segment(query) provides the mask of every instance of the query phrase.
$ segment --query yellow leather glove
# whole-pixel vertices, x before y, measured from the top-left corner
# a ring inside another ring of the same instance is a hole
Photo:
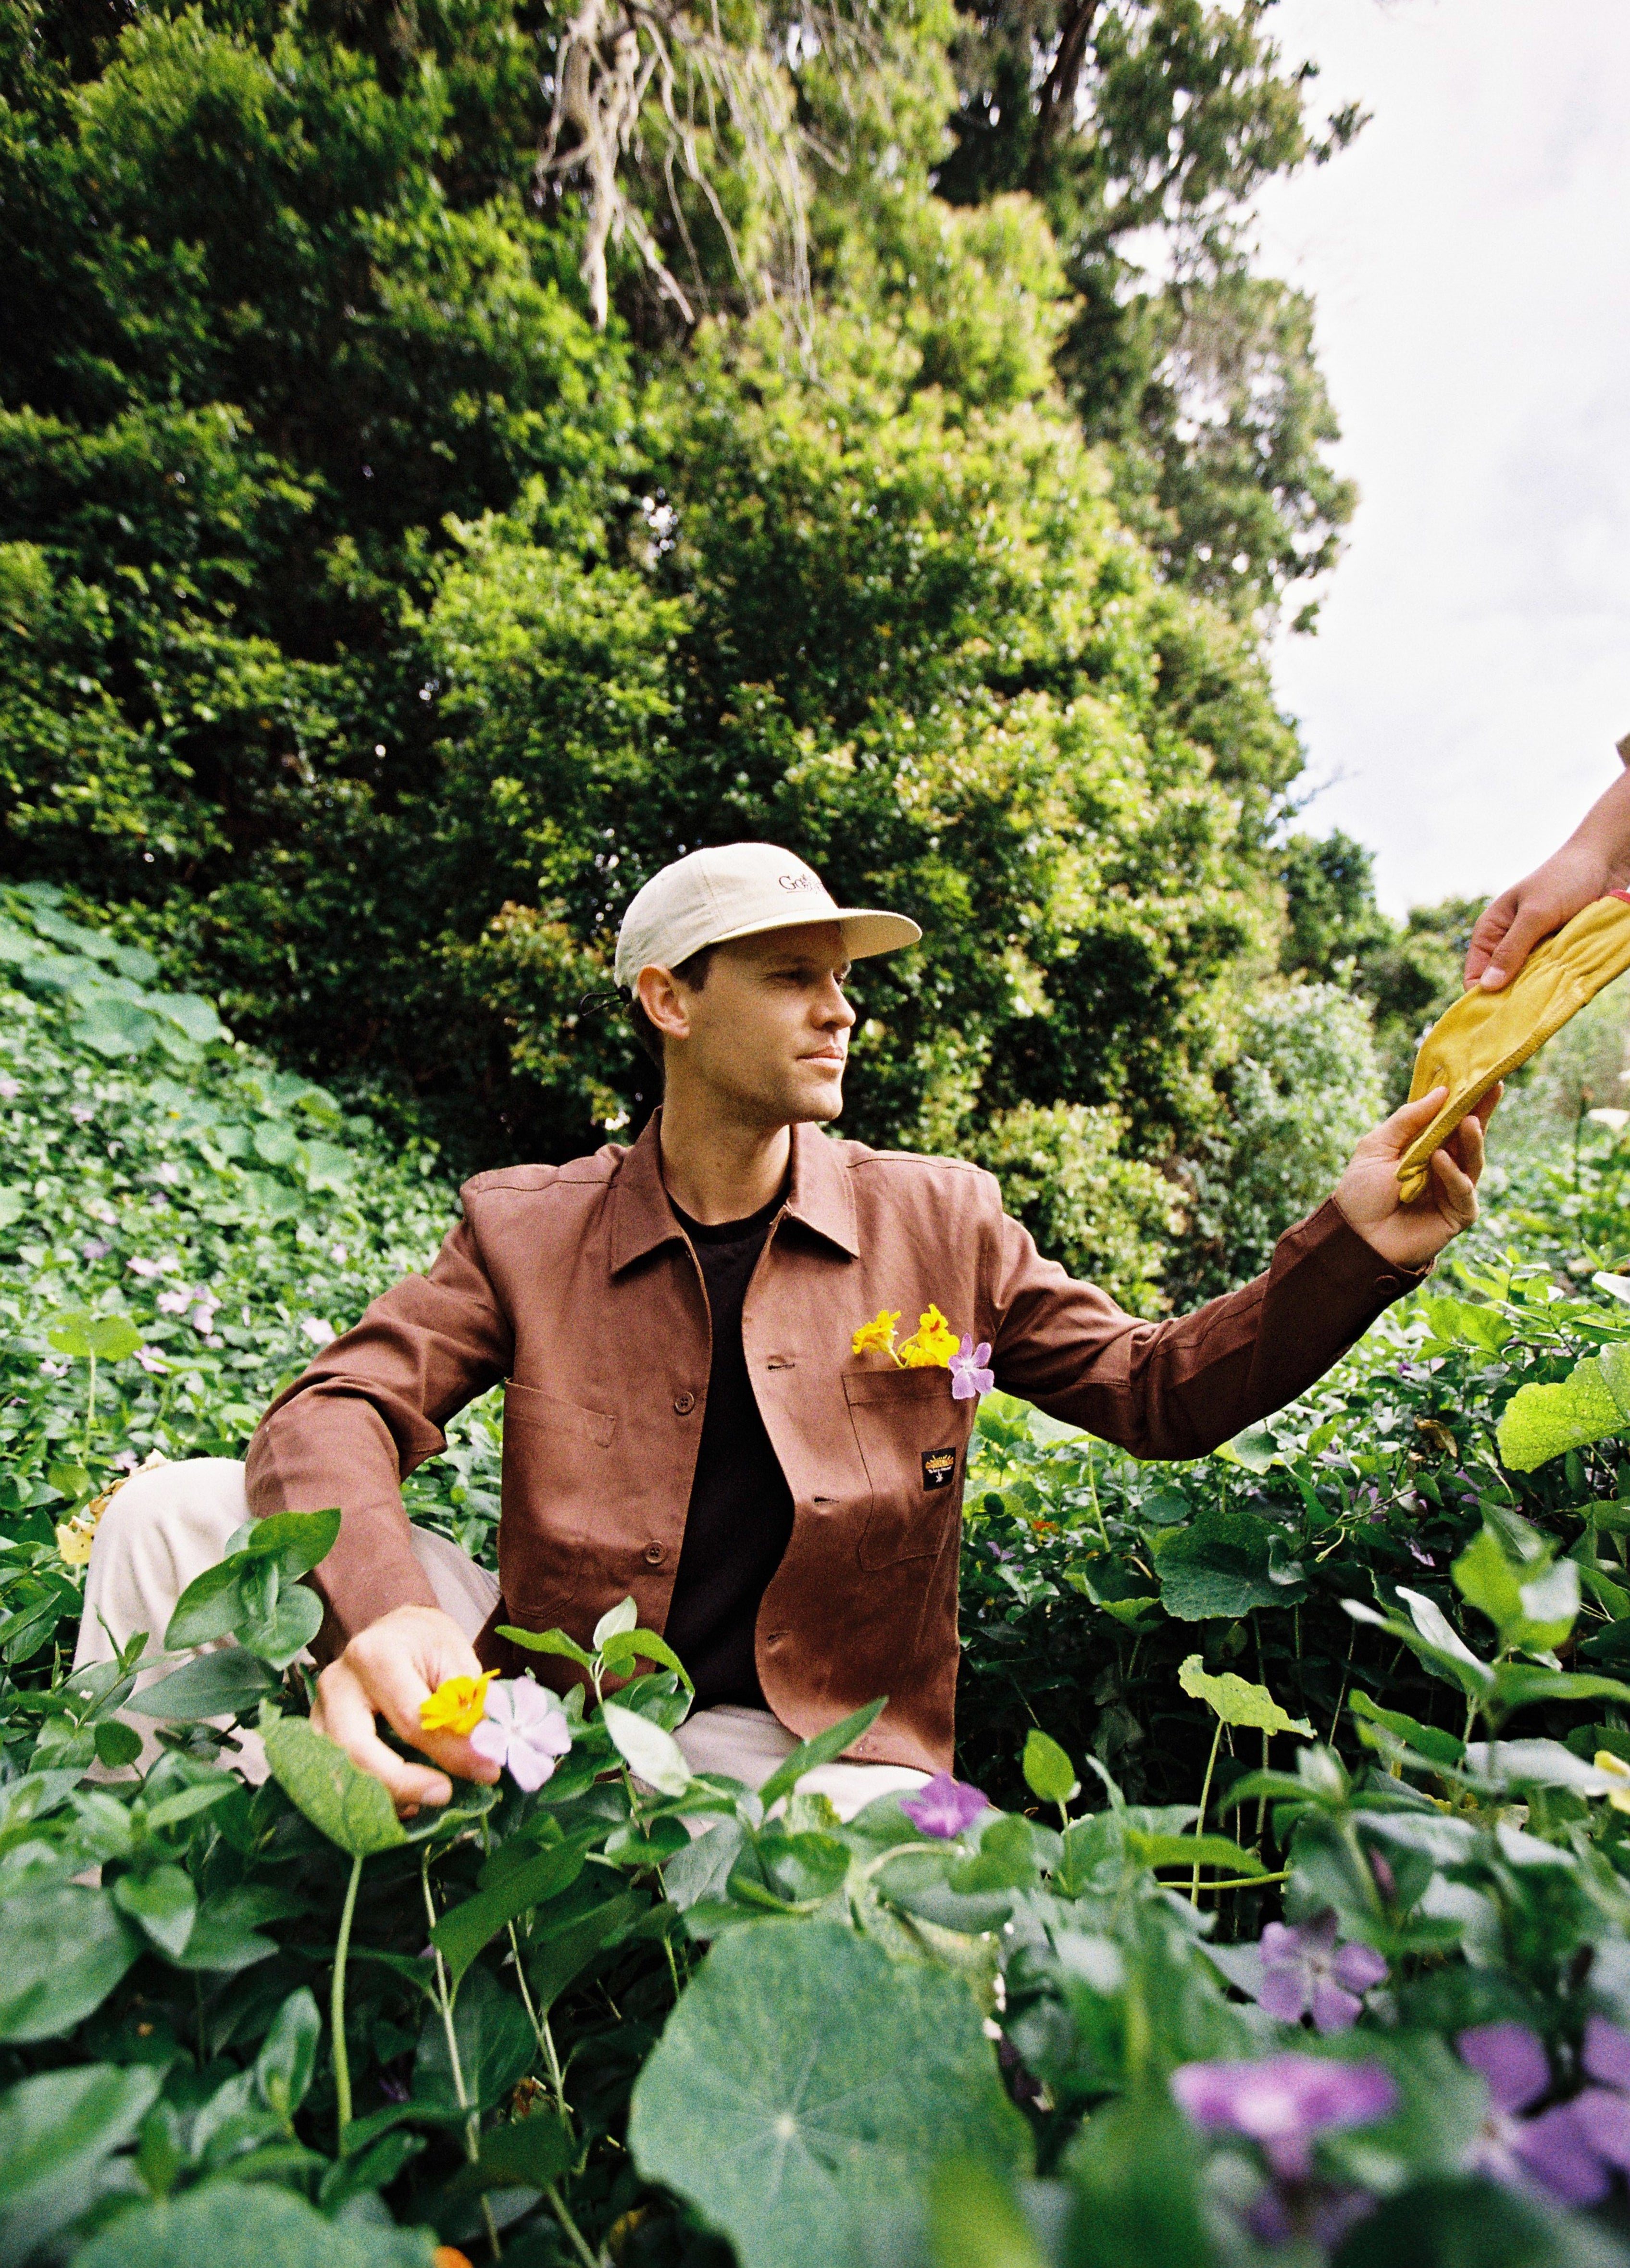
[[[1417,1101],[1441,1086],[1449,1088],[1448,1100],[1433,1122],[1405,1153],[1398,1168],[1401,1199],[1407,1204],[1420,1195],[1427,1183],[1430,1157],[1502,1078],[1523,1063],[1611,982],[1630,968],[1630,895],[1613,893],[1588,907],[1531,954],[1514,981],[1502,991],[1469,990],[1450,1007],[1424,1039],[1417,1059],[1409,1100]]]

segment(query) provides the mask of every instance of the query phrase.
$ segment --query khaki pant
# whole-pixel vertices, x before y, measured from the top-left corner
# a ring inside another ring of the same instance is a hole
[[[75,1671],[107,1660],[139,1630],[149,1632],[149,1653],[158,1656],[174,1606],[189,1582],[223,1556],[227,1539],[249,1519],[241,1462],[210,1458],[159,1466],[135,1474],[111,1498],[98,1524],[87,1578]],[[755,1788],[763,1785],[797,1744],[796,1737],[766,1710],[725,1705],[699,1711],[675,1735],[693,1771],[726,1775]],[[415,1528],[411,1544],[442,1608],[473,1640],[498,1598],[496,1579],[439,1535]],[[921,1787],[927,1775],[903,1765],[832,1764],[802,1775],[800,1791],[824,1793],[845,1819],[882,1793]],[[245,1733],[241,1766],[251,1778],[265,1777],[258,1735]],[[145,1739],[144,1768],[157,1752],[151,1719],[131,1719]],[[176,1665],[156,1660],[136,1678],[138,1690]]]

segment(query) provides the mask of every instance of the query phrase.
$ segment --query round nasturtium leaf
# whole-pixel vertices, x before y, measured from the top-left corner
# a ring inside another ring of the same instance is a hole
[[[934,2166],[955,2156],[1028,2171],[1029,2130],[1002,2089],[992,2048],[965,1981],[925,1964],[895,1962],[874,1943],[835,1923],[767,1920],[720,1939],[683,1995],[634,2089],[629,2141],[641,2176],[673,2187],[734,2244],[742,2268],[857,2268],[874,2256],[866,2232],[920,2213]]]

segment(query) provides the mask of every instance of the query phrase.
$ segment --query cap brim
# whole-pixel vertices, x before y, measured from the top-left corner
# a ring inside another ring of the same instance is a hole
[[[767,923],[760,920],[709,940],[712,945],[727,943],[788,928],[813,926],[835,921],[841,926],[851,961],[870,957],[910,946],[919,941],[923,933],[918,924],[909,917],[881,910],[839,908],[812,914],[808,909],[790,910],[783,919]]]

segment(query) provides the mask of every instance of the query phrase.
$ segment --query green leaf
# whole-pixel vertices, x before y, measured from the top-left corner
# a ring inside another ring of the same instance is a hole
[[[1130,1827],[1125,1830],[1125,1850],[1137,1864],[1148,1867],[1176,1867],[1187,1868],[1213,1867],[1253,1877],[1267,1872],[1260,1859],[1226,1837],[1210,1833],[1198,1835],[1152,1834]]]
[[[613,1886],[616,1878],[607,1878],[610,1894],[579,1907],[533,1937],[527,1952],[527,1970],[538,2006],[545,2014],[557,1999],[599,1955],[626,1939],[649,1909],[648,1900],[638,1891]],[[570,1893],[562,1904],[573,1904]]]
[[[601,1649],[609,1638],[634,1631],[638,1624],[638,1608],[631,1594],[600,1617],[592,1634],[592,1644],[596,1651]]]
[[[68,2033],[95,2010],[122,1978],[141,1951],[142,1937],[119,1913],[107,1891],[86,1886],[63,1884],[14,1896],[3,1907],[7,1949],[0,1984],[0,2041],[26,2043]]]
[[[569,1658],[587,1670],[593,1667],[595,1657],[558,1628],[542,1632],[533,1632],[511,1625],[499,1625],[495,1631],[497,1635],[528,1651]]]
[[[1523,1385],[1503,1411],[1495,1434],[1501,1458],[1509,1470],[1526,1473],[1562,1454],[1616,1434],[1625,1428],[1626,1420],[1597,1357],[1590,1357],[1579,1363],[1566,1381],[1552,1385]]]
[[[1210,1507],[1202,1510],[1188,1528],[1162,1531],[1156,1539],[1156,1566],[1163,1606],[1169,1616],[1181,1620],[1238,1619],[1256,1608],[1294,1604],[1307,1594],[1304,1582],[1287,1586],[1274,1580],[1271,1563],[1271,1539],[1260,1518],[1248,1513]]]
[[[1213,1675],[1205,1671],[1201,1654],[1190,1655],[1179,1668],[1178,1680],[1183,1690],[1191,1697],[1203,1699],[1226,1724],[1237,1728],[1257,1728],[1271,1734],[1289,1732],[1311,1740],[1314,1730],[1305,1719],[1291,1719],[1265,1687],[1249,1683],[1231,1672]]]
[[[409,1840],[389,1795],[380,1782],[358,1769],[338,1746],[314,1730],[305,1719],[284,1717],[263,1705],[260,1722],[270,1771],[297,1808],[333,1843],[353,1857],[367,1857]]]
[[[123,2213],[76,2255],[75,2268],[177,2268],[177,2263],[196,2264],[196,2268],[431,2268],[432,2235],[424,2229],[399,2229],[368,2220],[331,2220],[285,2189],[226,2183],[196,2188],[175,2200],[137,2205]]]
[[[767,1920],[721,1937],[688,1986],[633,2089],[629,2143],[642,2178],[667,2183],[735,2244],[743,2268],[860,2268],[874,2258],[875,2235],[906,2206],[923,2201],[929,2171],[940,2160],[959,2155],[1014,2171],[1029,2170],[1027,2125],[1005,2095],[977,2002],[961,1977],[918,1962],[894,1963],[877,1944],[828,1922]]]
[[[1258,1476],[1265,1475],[1280,1457],[1279,1446],[1272,1432],[1264,1425],[1247,1430],[1227,1443],[1218,1454]]]
[[[1049,2268],[1048,2260],[1024,2212],[1012,2176],[977,2159],[960,2159],[936,2168],[931,2187],[929,2219],[933,2268]]]
[[[535,2037],[518,1995],[505,1990],[488,1970],[476,1966],[465,1976],[454,2003],[453,2021],[461,2071],[469,2099],[484,2110],[508,2096],[537,2053]],[[433,2007],[426,2012],[414,2066],[414,2096],[433,2104],[455,2102],[459,2097],[441,2014]]]
[[[256,2086],[267,2105],[289,2124],[311,2087],[321,2032],[321,2019],[311,1991],[301,1988],[285,1999],[257,2056],[254,2068]]]
[[[1021,1765],[1027,1786],[1042,1800],[1063,1807],[1080,1793],[1080,1785],[1067,1751],[1038,1727],[1029,1728]]]
[[[92,2176],[99,2165],[131,2139],[159,2091],[163,2071],[142,2065],[128,2067],[96,2064],[55,2071],[24,2080],[0,2097],[0,2258],[21,2262],[79,2213],[95,2194]]]
[[[208,1652],[131,1696],[125,1706],[129,1712],[178,1722],[199,1721],[218,1716],[247,1716],[282,1685],[278,1675],[256,1655],[235,1645]]]
[[[281,1577],[292,1581],[312,1571],[328,1555],[338,1537],[342,1518],[340,1508],[332,1507],[316,1511],[273,1514],[251,1523],[240,1542],[233,1538],[233,1557],[276,1559]]]
[[[93,1739],[98,1761],[106,1770],[117,1771],[133,1765],[142,1753],[142,1736],[130,1726],[116,1719],[109,1719],[97,1723],[93,1729]]]
[[[1496,1533],[1486,1525],[1455,1562],[1450,1572],[1457,1587],[1466,1600],[1493,1623],[1501,1636],[1522,1619],[1521,1587],[1517,1570],[1513,1567]]]
[[[577,2153],[570,2128],[555,2113],[540,2108],[526,2117],[493,2128],[482,2136],[477,2161],[461,2169],[443,2190],[438,2201],[439,2216],[445,2219],[446,2206],[497,2189],[529,2189],[540,2191],[556,2183],[571,2164]]]
[[[869,1729],[887,1705],[887,1696],[874,1700],[793,1749],[757,1792],[766,1813],[782,1798],[790,1794],[803,1774],[836,1760]]]
[[[638,1629],[617,1633],[608,1639],[601,1651],[606,1666],[616,1670],[623,1663],[645,1659],[675,1672],[688,1689],[694,1692],[694,1683],[679,1658],[661,1636],[653,1632]]]
[[[87,1359],[92,1352],[89,1333],[92,1319],[85,1309],[62,1312],[48,1321],[46,1333],[48,1343],[55,1351],[76,1359]]]
[[[1347,1703],[1350,1712],[1359,1719],[1359,1735],[1368,1746],[1376,1746],[1366,1727],[1377,1726],[1407,1745],[1429,1762],[1452,1767],[1462,1762],[1465,1744],[1450,1733],[1423,1724],[1406,1713],[1382,1709],[1365,1691],[1352,1691]]]
[[[608,1700],[602,1705],[601,1714],[611,1741],[633,1773],[658,1792],[670,1797],[682,1796],[692,1778],[688,1764],[672,1735],[649,1719]]]
[[[1162,2088],[1151,2088],[1094,2112],[1069,2160],[1075,2204],[1069,2222],[1070,2268],[1213,2268],[1219,2259],[1199,2189],[1206,2154],[1196,2146],[1194,2131],[1175,2109]]]
[[[136,1923],[158,1949],[173,1958],[184,1953],[196,1915],[196,1896],[190,1879],[178,1866],[161,1865],[143,1874],[121,1874],[113,1883],[111,1895],[120,1910]]]
[[[547,1850],[504,1874],[498,1881],[442,1915],[431,1936],[441,1953],[452,1980],[455,1985],[483,1948],[510,1920],[568,1888],[583,1870],[587,1845],[601,1830],[597,1828]]]

